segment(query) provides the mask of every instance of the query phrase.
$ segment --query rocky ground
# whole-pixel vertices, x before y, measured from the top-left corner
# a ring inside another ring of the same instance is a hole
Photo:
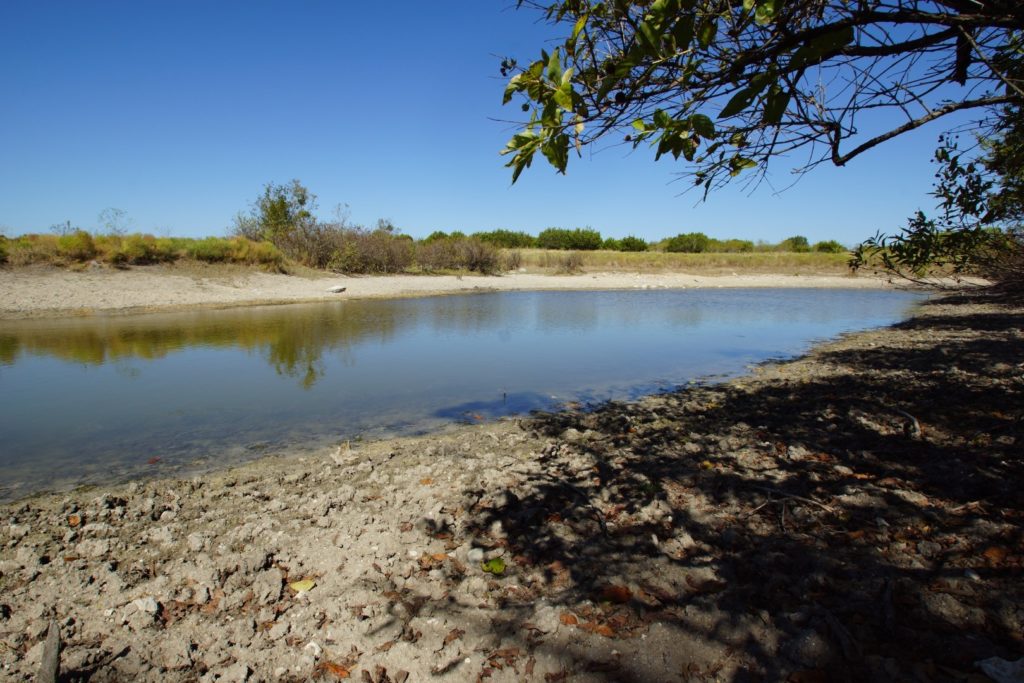
[[[696,387],[631,403],[616,403],[458,429],[449,433],[339,448],[318,458],[269,460],[192,481],[152,481],[116,488],[37,497],[0,508],[0,675],[11,680],[30,679],[41,665],[48,622],[53,619],[65,644],[60,661],[63,681],[269,681],[273,680],[464,681],[988,681],[977,661],[1024,657],[1024,477],[1024,307],[994,300],[943,300],[895,328],[851,335],[794,362],[767,366],[728,385]]]

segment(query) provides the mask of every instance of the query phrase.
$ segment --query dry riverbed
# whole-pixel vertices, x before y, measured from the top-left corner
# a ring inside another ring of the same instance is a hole
[[[65,645],[60,664],[65,681],[428,681],[988,681],[977,661],[1024,657],[1024,502],[1021,448],[1024,401],[1024,308],[991,300],[945,301],[894,328],[849,335],[794,362],[763,366],[746,379],[643,399],[449,430],[440,434],[340,447],[301,459],[271,459],[189,481],[158,480],[31,499],[3,506],[0,530],[0,677],[27,680],[41,665],[48,621],[54,618]]]
[[[786,287],[879,288],[889,286],[885,280],[870,276],[842,277],[831,275],[695,275],[680,273],[592,273],[577,275],[555,275],[521,272],[499,276],[411,275],[371,276],[332,276],[316,273],[305,276],[262,273],[250,268],[194,265],[186,267],[150,266],[120,270],[103,268],[74,271],[52,267],[0,268],[0,318],[139,312],[143,311],[374,298],[388,298],[486,291],[685,288],[710,287]],[[345,292],[335,293],[327,290],[344,286]]]

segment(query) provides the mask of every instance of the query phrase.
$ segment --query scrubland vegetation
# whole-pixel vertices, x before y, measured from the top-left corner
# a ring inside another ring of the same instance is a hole
[[[417,241],[382,219],[373,228],[354,224],[344,214],[332,222],[315,218],[316,197],[296,180],[287,185],[268,184],[247,213],[237,215],[229,237],[186,238],[160,237],[114,229],[107,234],[91,233],[67,223],[52,228],[50,233],[34,233],[12,238],[0,237],[0,262],[15,266],[46,264],[72,267],[94,262],[119,267],[188,261],[250,265],[284,273],[291,265],[338,273],[369,274],[474,272],[492,274],[524,268],[557,273],[577,273],[586,269],[659,271],[668,270],[783,272],[844,272],[847,249],[834,240],[811,245],[805,237],[793,236],[777,244],[737,239],[714,239],[701,232],[684,233],[653,243],[633,236],[604,238],[595,228],[545,228],[535,236],[522,231],[498,230],[472,233],[436,231]]]

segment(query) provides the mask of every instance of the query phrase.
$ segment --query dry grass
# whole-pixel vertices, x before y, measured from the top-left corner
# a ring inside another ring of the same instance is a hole
[[[582,267],[585,271],[598,272],[678,272],[708,274],[730,274],[734,273],[757,274],[847,275],[849,254],[774,252],[732,253],[696,253],[587,251],[577,252],[582,258]],[[556,272],[559,259],[567,252],[539,249],[520,249],[522,267],[535,271]]]

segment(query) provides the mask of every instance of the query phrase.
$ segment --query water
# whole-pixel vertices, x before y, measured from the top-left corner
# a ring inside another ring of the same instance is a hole
[[[629,398],[699,379],[741,374],[754,362],[799,354],[814,342],[846,331],[884,325],[899,320],[920,296],[907,293],[851,290],[755,290],[495,293],[392,301],[357,301],[163,314],[1,322],[0,330],[0,498],[48,488],[229,465],[270,452],[316,447],[349,438],[426,430],[455,421],[478,421],[574,401]]]

